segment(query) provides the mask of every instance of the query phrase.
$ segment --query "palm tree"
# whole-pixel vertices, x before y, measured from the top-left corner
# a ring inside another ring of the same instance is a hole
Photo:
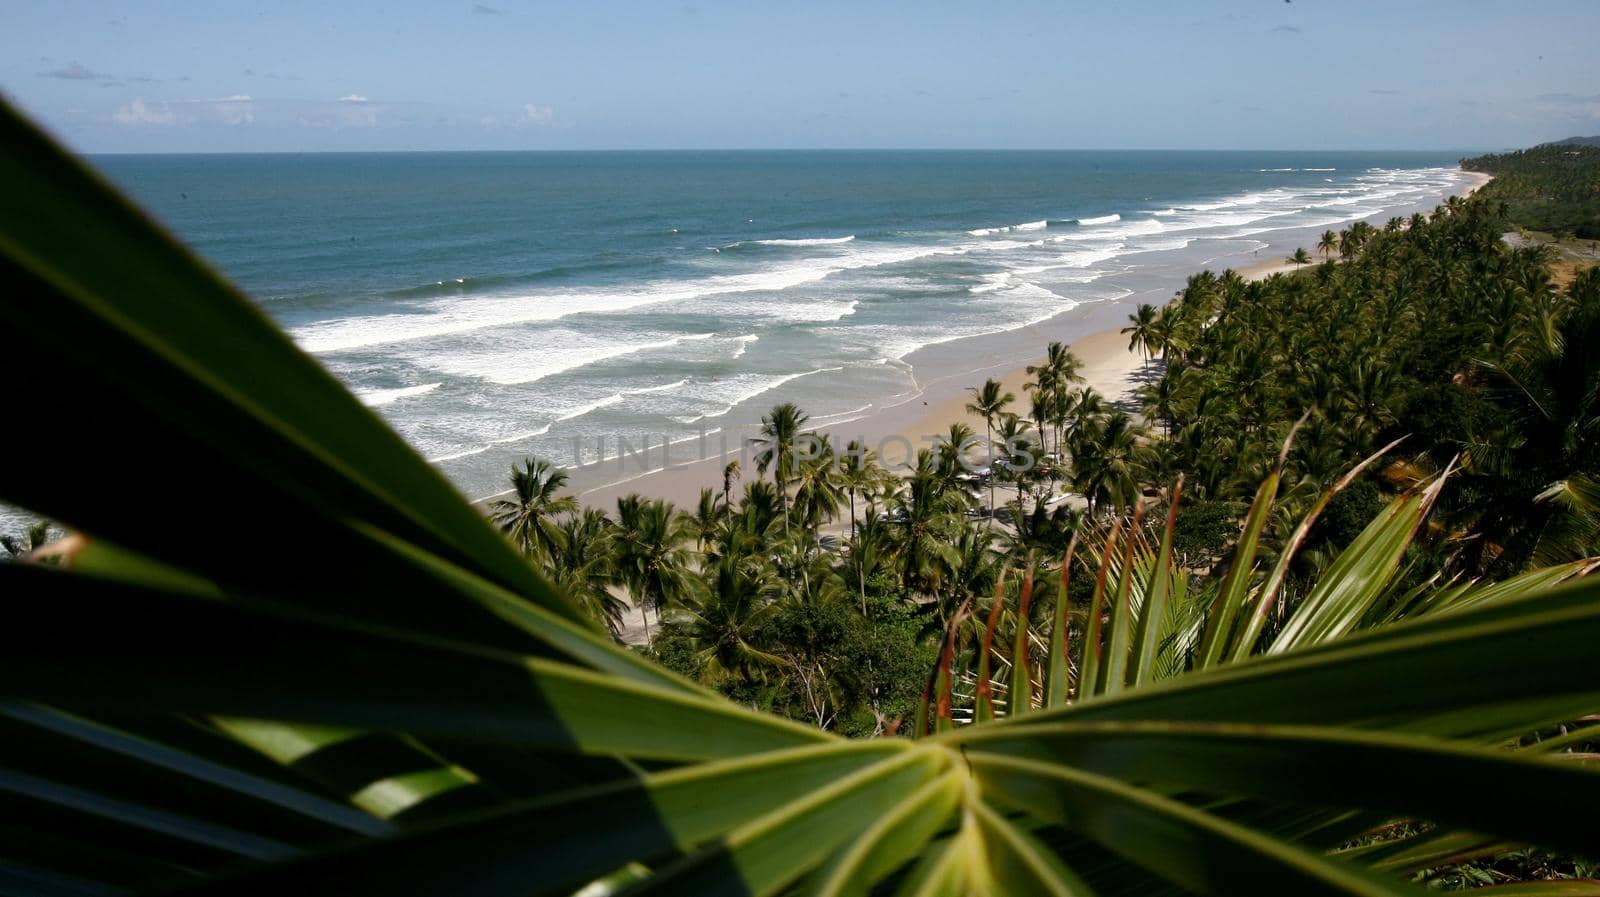
[[[801,433],[801,429],[809,419],[808,415],[793,403],[780,403],[761,419],[761,448],[756,457],[759,473],[765,473],[771,466],[786,534],[788,530],[788,485],[794,469],[795,443]]]
[[[867,589],[867,578],[886,568],[893,552],[892,523],[869,516],[852,535],[851,545],[842,570],[856,582],[862,616],[868,618]]]
[[[1325,230],[1318,241],[1316,249],[1326,257],[1330,259],[1339,247],[1339,237],[1337,233],[1332,230]]]
[[[1140,443],[1141,430],[1125,412],[1114,411],[1101,422],[1079,433],[1074,452],[1074,485],[1088,501],[1091,516],[1106,501],[1114,507],[1131,507],[1138,498],[1143,461]]]
[[[1151,349],[1155,342],[1157,313],[1155,307],[1148,303],[1141,303],[1134,314],[1129,315],[1130,326],[1122,329],[1121,333],[1130,334],[1129,351],[1137,349],[1142,351],[1144,364],[1147,368]]]
[[[654,606],[659,621],[663,608],[681,602],[693,594],[694,584],[691,571],[692,553],[683,545],[694,537],[692,529],[685,517],[678,515],[669,503],[661,500],[646,500],[635,494],[618,498],[617,522],[613,537],[615,563],[619,577],[628,589],[640,611],[648,644],[651,638],[646,609]]]
[[[723,556],[709,572],[703,593],[685,605],[679,623],[701,665],[703,682],[714,685],[734,679],[746,682],[764,682],[767,670],[781,664],[779,658],[757,647],[758,635],[776,607],[771,602],[778,589],[769,572],[759,567],[753,567],[732,556]]]
[[[955,559],[953,541],[965,527],[962,515],[966,502],[940,473],[932,452],[919,450],[915,470],[904,481],[904,488],[894,499],[903,513],[896,535],[896,555],[903,583],[911,590],[935,597],[946,582]]]
[[[1044,363],[1027,366],[1026,372],[1034,377],[1033,387],[1040,394],[1039,399],[1046,403],[1046,418],[1053,418],[1055,410],[1061,407],[1069,387],[1083,379],[1079,373],[1081,362],[1062,342],[1053,341],[1048,344]],[[1044,438],[1043,421],[1035,421],[1041,424],[1041,444]],[[1056,441],[1059,452],[1059,431]]]
[[[835,458],[829,438],[824,435],[818,437],[819,449],[816,456],[797,463],[795,469],[795,509],[803,526],[815,540],[822,525],[838,515],[841,493]]]
[[[733,528],[753,539],[764,540],[781,515],[777,491],[770,483],[762,480],[746,482]]]
[[[725,524],[727,517],[726,508],[714,489],[710,487],[702,487],[695,510],[690,515],[698,549],[704,552],[707,546],[716,540],[720,526]]]
[[[1299,267],[1311,263],[1311,257],[1303,247],[1298,247],[1290,257],[1286,261]]]
[[[1163,307],[1153,327],[1152,334],[1152,347],[1163,362],[1167,361],[1169,352],[1181,352],[1187,343],[1183,336],[1185,328],[1185,307],[1180,303],[1173,303]]]
[[[996,534],[992,531],[968,527],[962,529],[954,544],[950,563],[949,586],[941,597],[939,618],[947,620],[953,615],[959,602],[972,595],[984,595],[992,593],[1001,565],[1002,558],[995,550]]]
[[[853,440],[847,446],[847,450],[839,460],[838,471],[838,484],[848,494],[850,522],[850,539],[853,544],[857,533],[857,518],[856,501],[858,493],[873,488],[884,473],[876,465],[876,454],[857,441]]]
[[[732,514],[733,504],[731,494],[731,488],[734,481],[739,478],[741,470],[739,461],[736,459],[729,462],[724,468],[722,474],[722,496],[724,513],[727,524],[731,527],[732,523]]]
[[[1040,452],[1019,416],[1012,414],[1003,415],[996,434],[998,444],[1003,446],[1003,463],[1004,478],[1012,482],[1017,490],[1017,501],[1020,509],[1024,487],[1029,480],[1037,476],[1041,460]],[[1011,457],[1014,450],[1019,454],[1026,454],[1030,458],[1025,470],[1020,464],[1013,464]]]
[[[512,498],[495,500],[489,504],[490,517],[526,555],[546,564],[557,550],[560,534],[555,519],[558,515],[575,513],[579,505],[573,496],[556,496],[567,485],[568,473],[542,459],[526,458],[520,467],[514,465],[511,471]]]
[[[1067,442],[1070,449],[1075,445],[1077,434],[1088,430],[1102,417],[1107,413],[1107,404],[1103,396],[1091,387],[1086,386],[1071,395],[1062,412],[1062,418],[1067,430]]]
[[[1039,441],[1041,452],[1047,450],[1046,437],[1046,423],[1055,405],[1053,394],[1036,386],[1028,391],[1030,418],[1034,425]]]
[[[562,535],[552,565],[552,577],[558,586],[581,607],[587,616],[603,624],[615,639],[620,637],[626,605],[612,593],[611,588],[619,583],[613,553],[613,523],[600,509],[586,508],[579,513],[570,515],[558,525]]]
[[[971,427],[963,421],[953,421],[936,443],[936,457],[940,474],[948,480],[955,480],[958,475],[962,473],[967,464],[966,452],[970,450],[975,434]]]
[[[996,421],[1005,411],[1006,406],[1016,399],[1013,393],[1007,392],[999,381],[989,378],[981,388],[973,388],[969,390],[974,399],[966,405],[966,410],[981,417],[986,423],[986,438],[989,445],[989,458],[994,460],[993,435]],[[991,524],[995,504],[994,491],[994,465],[990,464],[990,503]]]

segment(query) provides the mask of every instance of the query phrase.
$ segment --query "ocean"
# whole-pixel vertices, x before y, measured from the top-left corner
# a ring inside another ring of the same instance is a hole
[[[1432,206],[1467,183],[1452,153],[730,151],[98,156],[90,160],[251,295],[264,310],[472,498],[502,490],[511,463],[529,454],[571,465],[576,446],[594,460],[598,437],[649,433],[672,441],[712,433],[748,434],[774,402],[797,401],[817,424],[844,421],[918,394],[917,351],[932,345],[1026,327],[1082,307],[1130,304],[1144,283],[1175,289],[1192,270],[1260,261],[1322,230]]]

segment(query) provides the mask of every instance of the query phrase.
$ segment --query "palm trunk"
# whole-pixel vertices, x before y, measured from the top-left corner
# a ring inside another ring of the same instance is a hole
[[[775,462],[774,471],[774,478],[777,489],[780,512],[783,523],[783,531],[786,539],[789,534],[789,521],[788,500],[786,484],[781,476]]]
[[[850,535],[852,546],[855,547],[856,530],[855,489],[853,487],[849,490],[850,502],[850,513],[851,517],[850,530]]]
[[[864,617],[868,616],[867,605],[867,599],[865,587],[865,581],[864,568],[858,555],[856,560],[858,572],[858,584],[860,593],[862,612]]]
[[[992,423],[986,421],[986,435],[988,443],[989,463],[989,473],[991,500],[989,508],[990,516],[988,525],[990,530],[993,529],[995,514],[995,477],[996,479],[994,449],[992,437]]]

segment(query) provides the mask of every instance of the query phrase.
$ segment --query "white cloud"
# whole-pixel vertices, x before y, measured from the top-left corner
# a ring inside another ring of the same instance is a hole
[[[178,120],[173,110],[165,103],[148,105],[140,98],[136,98],[118,109],[112,116],[114,121],[119,124],[132,127],[149,125],[158,126],[172,125]]]
[[[73,60],[69,65],[48,71],[37,73],[42,77],[46,77],[67,80],[109,81],[117,80],[115,76],[92,70]]]
[[[253,101],[249,95],[235,95],[210,102],[208,112],[210,116],[229,126],[246,125],[254,123],[255,117]]]
[[[554,116],[554,109],[549,106],[543,106],[529,103],[524,106],[521,121],[537,125],[547,125],[552,123]]]
[[[364,104],[369,102],[366,96],[355,94],[351,94],[339,98],[339,102],[357,104]]]

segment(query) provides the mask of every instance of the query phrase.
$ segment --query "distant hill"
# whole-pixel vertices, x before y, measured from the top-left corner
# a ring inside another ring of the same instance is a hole
[[[1505,203],[1511,221],[1527,229],[1600,240],[1600,137],[1576,137],[1510,153],[1485,155],[1461,160],[1465,170],[1486,172],[1496,176],[1480,193],[1484,197]]]

